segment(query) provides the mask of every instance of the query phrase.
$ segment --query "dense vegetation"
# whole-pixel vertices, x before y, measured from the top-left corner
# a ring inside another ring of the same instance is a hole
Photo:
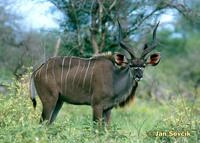
[[[9,86],[9,94],[4,97],[1,93],[0,107],[1,111],[0,126],[0,142],[74,142],[146,142],[198,142],[200,138],[199,133],[200,126],[199,117],[200,110],[197,101],[190,102],[186,102],[186,100],[179,97],[180,92],[170,100],[166,101],[163,105],[154,100],[145,100],[137,99],[135,105],[132,104],[125,109],[114,109],[112,113],[112,122],[111,127],[101,128],[99,127],[98,129],[93,127],[91,109],[89,106],[77,106],[65,104],[55,122],[50,126],[46,125],[46,121],[40,125],[39,121],[41,112],[41,101],[34,112],[33,109],[32,104],[28,96],[28,85],[27,80],[30,75],[25,75],[22,79],[22,83],[14,80]],[[156,136],[156,131],[162,132],[166,132],[168,136]],[[190,132],[181,136],[175,132],[183,133],[181,132]],[[170,136],[168,132],[173,132],[174,136]],[[153,135],[148,136],[152,130]]]
[[[18,22],[24,19],[9,11],[10,2],[0,2],[1,9],[0,10],[0,77],[0,142],[97,142],[198,142],[200,139],[200,96],[200,68],[199,64],[200,58],[200,50],[199,46],[200,28],[199,8],[200,3],[196,1],[186,2],[180,7],[178,1],[174,0],[169,4],[165,1],[159,0],[146,3],[129,0],[122,2],[116,1],[116,6],[107,11],[111,2],[97,3],[97,10],[92,12],[94,17],[98,19],[96,25],[91,25],[92,15],[85,10],[91,10],[92,5],[86,4],[82,7],[79,6],[78,0],[72,0],[65,2],[64,20],[60,21],[61,29],[45,29],[26,31],[25,32]],[[101,128],[94,128],[92,121],[92,112],[90,107],[86,106],[76,106],[65,104],[62,108],[55,122],[51,126],[39,123],[42,106],[38,97],[38,105],[35,112],[33,109],[32,103],[28,96],[29,92],[28,88],[30,76],[33,70],[37,68],[42,62],[55,55],[60,56],[70,56],[91,57],[93,53],[99,52],[116,51],[123,52],[117,43],[117,27],[114,22],[118,17],[123,24],[124,32],[124,40],[135,48],[136,54],[140,53],[143,47],[144,43],[151,43],[152,37],[152,29],[157,19],[165,11],[173,7],[182,15],[177,16],[172,29],[161,22],[157,35],[159,43],[159,45],[155,51],[161,52],[162,56],[160,64],[155,67],[149,67],[145,69],[144,80],[140,82],[135,103],[124,109],[113,109],[112,114],[111,127]],[[161,137],[156,136],[156,131],[163,132],[189,132],[191,136],[171,136],[169,135]],[[49,0],[58,8],[55,10],[62,10],[62,3],[56,0]],[[150,14],[139,10],[149,8],[156,11]],[[98,44],[96,51],[92,43],[93,39]],[[137,15],[126,15],[131,10]],[[92,26],[94,26],[97,33],[91,31]],[[98,13],[103,4],[103,13]],[[90,37],[92,34],[97,36],[95,40]],[[73,8],[72,2],[78,2]],[[136,5],[132,10],[130,5]],[[121,14],[116,11],[120,8]],[[56,53],[55,47],[59,47]],[[149,136],[151,133],[152,130],[153,135]],[[60,44],[58,39],[61,39]]]

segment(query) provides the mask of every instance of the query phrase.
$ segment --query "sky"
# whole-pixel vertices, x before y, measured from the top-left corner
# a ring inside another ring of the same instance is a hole
[[[57,11],[52,12],[52,7],[54,7],[50,2],[40,1],[38,3],[38,0],[19,0],[14,4],[16,8],[14,9],[16,13],[23,16],[24,18],[22,22],[24,26],[27,30],[33,29],[37,29],[35,30],[42,28],[46,29],[51,28],[59,28],[59,24],[55,20],[62,19],[62,15],[61,12]],[[174,19],[173,12],[172,10],[169,14],[166,14],[161,17],[160,17],[159,21],[161,21],[161,23],[170,23]],[[170,24],[167,24],[164,26],[169,26],[171,29]]]
[[[53,28],[59,28],[59,24],[55,21],[63,16],[62,15],[59,11],[55,12],[52,12],[51,8],[54,6],[50,3],[48,2],[40,2],[32,0],[18,0],[18,3],[15,4],[16,9],[15,10],[16,13],[23,16],[24,18],[22,23],[24,24],[25,28],[30,29],[35,29],[46,28],[44,29]]]

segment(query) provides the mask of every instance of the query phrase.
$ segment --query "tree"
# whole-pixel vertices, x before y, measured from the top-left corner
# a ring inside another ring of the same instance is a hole
[[[75,44],[73,46],[78,48],[79,53],[83,54],[84,50],[87,50],[87,48],[92,48],[94,54],[96,54],[103,51],[112,50],[112,48],[118,46],[116,38],[116,27],[114,26],[117,19],[119,19],[123,25],[124,30],[126,34],[123,39],[128,43],[130,39],[130,36],[136,33],[143,32],[144,25],[149,27],[154,26],[156,21],[159,16],[166,12],[170,9],[175,9],[185,17],[193,22],[196,16],[193,12],[190,6],[189,7],[189,2],[185,0],[181,1],[175,0],[140,0],[142,1],[134,0],[79,0],[70,0],[66,1],[62,0],[46,0],[53,4],[64,14],[64,18],[60,24],[62,28],[66,31],[75,33],[76,37]],[[83,43],[89,43],[89,47],[85,47]],[[149,32],[148,30],[144,32]]]
[[[20,67],[20,63],[19,60],[13,59],[20,53],[18,52],[20,49],[14,47],[20,47],[22,46],[21,39],[21,34],[20,36],[21,31],[20,27],[17,23],[17,20],[19,20],[22,18],[10,12],[9,11],[5,9],[9,6],[10,2],[1,1],[0,16],[0,50],[1,48],[0,58],[1,62],[0,63],[1,65],[6,66],[7,69],[11,70],[16,77],[17,77],[17,71]],[[20,58],[21,60],[25,57],[21,56],[20,56],[22,58]],[[17,64],[16,62],[17,60]]]
[[[7,71],[12,73],[17,80],[19,80],[24,73],[25,73],[27,69],[22,67],[27,67],[32,66],[36,67],[35,64],[40,64],[50,57],[54,55],[50,54],[54,52],[51,51],[54,50],[55,42],[57,39],[56,37],[59,33],[55,31],[50,34],[49,32],[44,31],[44,30],[40,32],[32,31],[27,31],[22,28],[19,21],[24,19],[23,18],[23,17],[17,15],[11,11],[12,7],[11,4],[14,2],[10,1],[1,1],[0,4],[0,52],[0,62],[1,70],[4,69]],[[50,42],[45,42],[48,41]]]

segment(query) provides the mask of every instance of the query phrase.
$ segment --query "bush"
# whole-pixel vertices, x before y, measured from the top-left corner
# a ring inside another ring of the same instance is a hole
[[[91,108],[87,106],[77,106],[65,104],[61,110],[55,122],[50,126],[46,124],[48,122],[39,123],[42,105],[38,97],[37,98],[38,105],[35,111],[33,110],[32,103],[28,96],[29,90],[28,90],[30,74],[27,75],[23,76],[20,82],[13,80],[13,82],[7,85],[9,89],[9,93],[5,95],[0,94],[0,111],[1,109],[0,118],[0,142],[67,142],[198,142],[200,138],[200,127],[199,122],[200,116],[200,111],[198,103],[199,99],[198,95],[199,91],[196,94],[195,99],[191,102],[185,102],[181,95],[180,95],[164,102],[167,103],[162,105],[153,100],[153,101],[136,100],[135,106],[131,105],[125,109],[112,110],[112,116],[111,127],[94,128],[92,120]],[[178,132],[187,131],[191,133],[191,135],[187,137],[177,136],[156,136],[156,131],[163,132],[171,132],[169,131]],[[153,136],[148,136],[150,130],[153,132]]]

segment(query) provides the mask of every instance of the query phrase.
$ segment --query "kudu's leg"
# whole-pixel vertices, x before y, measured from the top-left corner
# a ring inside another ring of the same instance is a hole
[[[63,101],[62,101],[58,99],[58,100],[55,107],[50,120],[49,124],[51,124],[56,118],[58,114],[58,113],[60,110],[63,104]]]
[[[102,117],[103,111],[101,106],[98,106],[96,105],[92,107],[93,111],[93,121],[97,122],[98,121],[101,119],[102,119]]]
[[[55,106],[56,105],[52,105],[48,104],[50,105],[43,104],[43,108],[40,122],[43,122],[44,120],[48,120],[48,125],[50,123],[50,119]]]
[[[111,109],[107,109],[109,110],[104,110],[103,113],[103,122],[108,124],[109,125],[110,124],[111,116]]]
[[[45,120],[48,120],[48,124],[50,124],[50,121],[52,117],[54,110],[57,104],[58,96],[57,97],[55,96],[48,95],[46,96],[39,96],[41,97],[41,101],[43,106],[42,116],[41,114],[42,119],[39,121],[41,122]]]

